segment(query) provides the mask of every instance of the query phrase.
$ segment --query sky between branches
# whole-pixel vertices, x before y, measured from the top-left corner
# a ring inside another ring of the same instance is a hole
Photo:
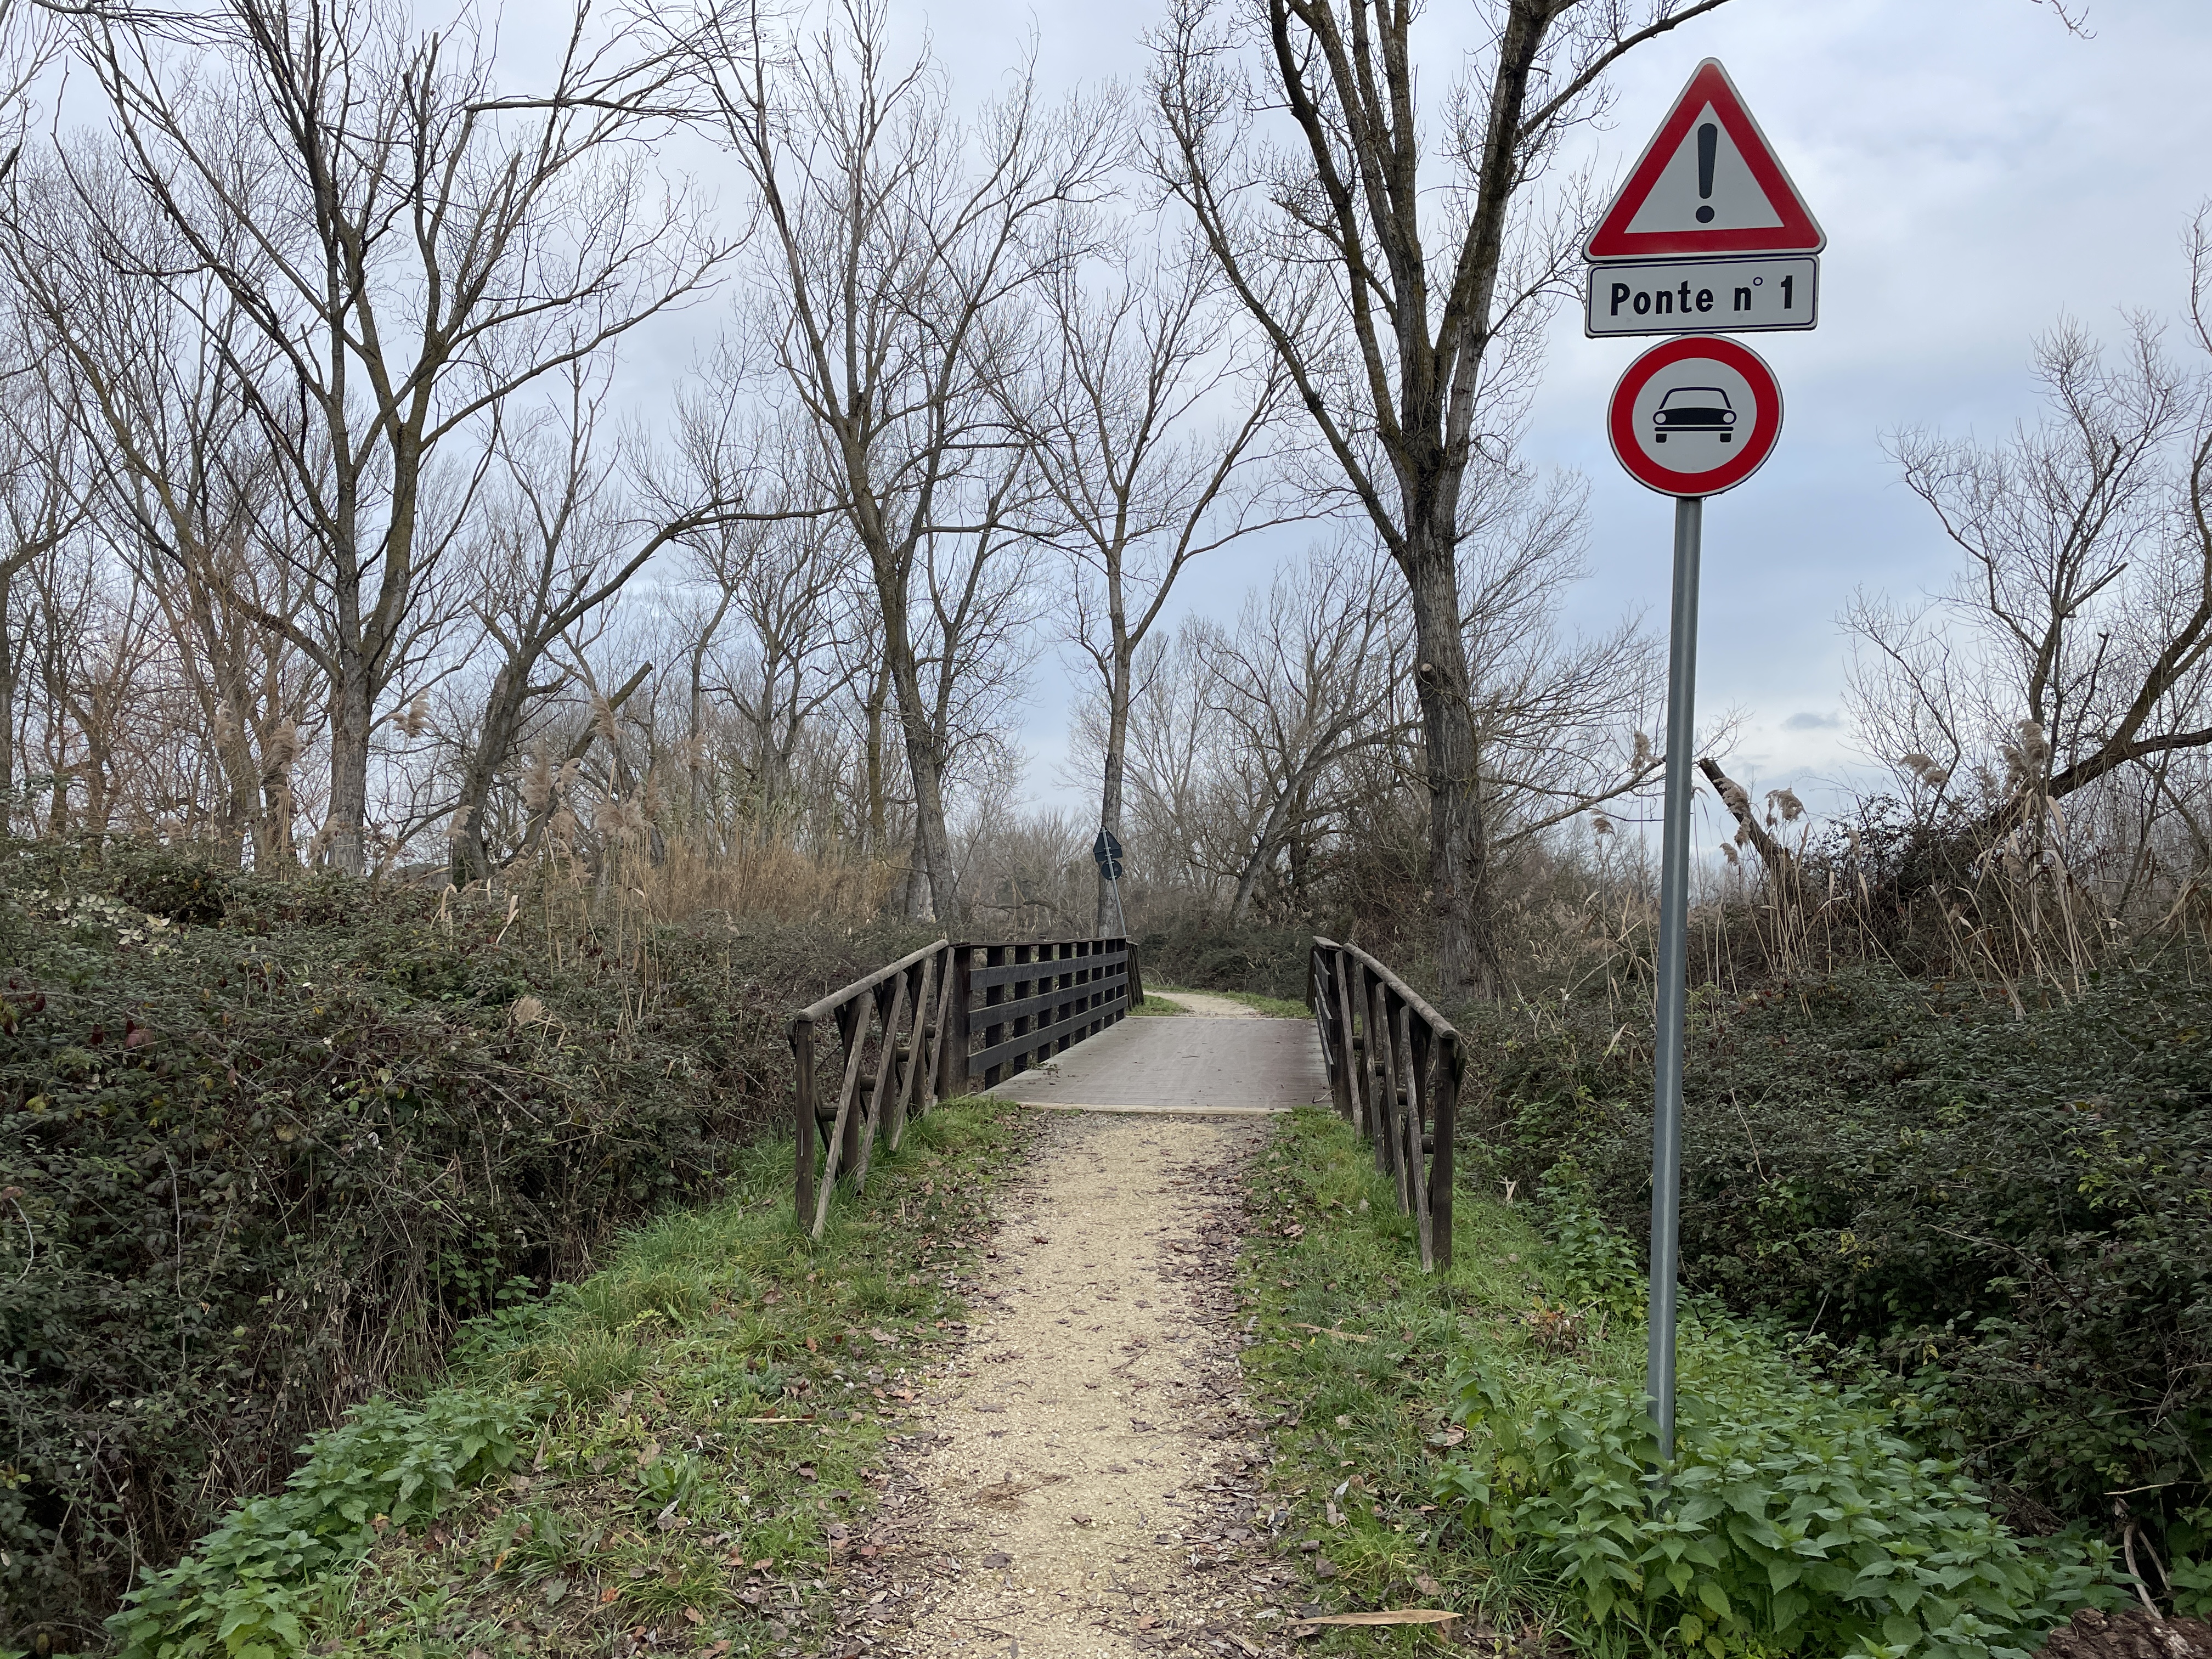
[[[2081,40],[2029,0],[1736,0],[1628,58],[1607,125],[1578,134],[1568,165],[1590,161],[1608,185],[1626,171],[1698,60],[1721,58],[1827,232],[1819,331],[1753,339],[1780,376],[1788,413],[1779,449],[1759,476],[1707,509],[1699,713],[1741,716],[1731,770],[1757,792],[1789,784],[1817,805],[1877,775],[1852,747],[1842,700],[1849,648],[1835,619],[1858,586],[1905,595],[1948,580],[1952,561],[1932,516],[1904,490],[1881,448],[1885,432],[1915,423],[1991,437],[2036,408],[2027,365],[2032,337],[2066,313],[2115,338],[2123,307],[2172,313],[2186,297],[2179,234],[2212,187],[2212,7],[2201,0],[2096,0]],[[1551,324],[1548,362],[1523,452],[1538,466],[1577,469],[1589,479],[1590,580],[1577,592],[1571,621],[1595,629],[1638,605],[1663,629],[1670,528],[1669,504],[1626,478],[1607,448],[1600,417],[1612,383],[1647,342],[1584,340],[1576,310],[1562,306]],[[983,97],[1033,39],[1042,83],[1054,91],[1104,75],[1140,86],[1155,0],[1115,7],[1072,0],[906,0],[903,20],[918,42],[925,28],[964,96]],[[1073,703],[1088,690],[1074,665],[1048,653],[1039,663],[1024,732],[1033,802],[1094,811],[1096,788],[1060,777]],[[1306,532],[1240,544],[1184,575],[1176,610],[1230,616]],[[671,319],[640,345],[632,375],[680,368],[730,317],[720,300]],[[1434,0],[1425,25],[1439,92],[1476,24],[1465,0]],[[503,58],[527,58],[526,7],[506,12]]]

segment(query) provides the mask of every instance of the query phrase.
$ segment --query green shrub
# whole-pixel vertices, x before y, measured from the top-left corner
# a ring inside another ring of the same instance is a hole
[[[1733,1000],[1705,989],[1695,1000],[1686,1085],[1682,1237],[1684,1280],[1741,1310],[1771,1310],[1910,1376],[1925,1370],[1941,1431],[2024,1528],[2112,1521],[2109,1492],[2122,1491],[2172,1552],[2202,1558],[2212,1539],[2204,1469],[2212,1464],[2212,991],[2179,966],[2115,966],[2074,994],[2031,995],[2021,1017],[1996,987],[1922,981],[1872,969]],[[1649,1037],[1606,1030],[1605,1011],[1553,1008],[1483,1015],[1468,1091],[1480,1147],[1503,1176],[1531,1182],[1558,1157],[1574,1155],[1604,1216],[1633,1238],[1647,1231],[1650,1140]]]
[[[1547,1173],[1542,1191],[1549,1212],[1549,1231],[1565,1298],[1577,1307],[1604,1309],[1618,1317],[1642,1315],[1648,1304],[1648,1283],[1639,1255],[1624,1236],[1607,1224],[1596,1208],[1588,1182],[1572,1157],[1562,1159]]]
[[[1580,1370],[1470,1369],[1457,1383],[1458,1410],[1470,1438],[1438,1480],[1438,1500],[1454,1504],[1491,1547],[1562,1577],[1596,1630],[1631,1632],[1648,1649],[1687,1654],[1863,1654],[1886,1659],[2024,1659],[2048,1629],[2087,1600],[2116,1603],[2104,1547],[2030,1553],[1990,1516],[1984,1494],[1952,1465],[1923,1457],[1894,1431],[1892,1412],[1865,1395],[1805,1380],[1758,1337],[1721,1321],[1686,1332],[1675,1450],[1665,1496],[1655,1504],[1650,1471],[1659,1465],[1653,1427],[1632,1388]]]
[[[0,848],[0,1390],[9,1454],[0,1480],[0,1638],[80,1647],[120,1596],[133,1564],[169,1562],[233,1500],[282,1486],[300,1443],[366,1395],[432,1372],[457,1324],[523,1290],[584,1274],[611,1232],[667,1205],[716,1192],[734,1153],[787,1115],[786,1012],[902,951],[908,931],[850,938],[793,929],[626,938],[623,950],[540,909],[325,878],[285,884],[130,849],[95,860],[43,846]],[[620,1352],[548,1360],[551,1377],[582,1390],[611,1386],[625,1368]]]

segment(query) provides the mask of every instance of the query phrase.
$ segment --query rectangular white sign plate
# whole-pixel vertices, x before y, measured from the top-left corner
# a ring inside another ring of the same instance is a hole
[[[1817,322],[1818,258],[1810,255],[1715,259],[1670,259],[1597,264],[1589,268],[1585,333],[1591,337],[1660,334],[1726,333],[1813,329]]]

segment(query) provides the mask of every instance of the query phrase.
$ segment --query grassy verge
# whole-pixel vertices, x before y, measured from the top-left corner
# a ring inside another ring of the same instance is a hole
[[[1143,1016],[1176,1016],[1187,1014],[1189,1011],[1181,1005],[1167,1000],[1162,996],[1148,993],[1139,1002],[1129,1010],[1131,1014]]]
[[[911,1126],[898,1152],[878,1155],[865,1197],[842,1194],[818,1246],[792,1224],[789,1144],[765,1144],[746,1157],[729,1197],[710,1208],[669,1216],[627,1237],[606,1269],[552,1297],[511,1307],[469,1328],[446,1386],[417,1405],[376,1401],[313,1444],[307,1467],[283,1495],[244,1506],[182,1564],[154,1579],[116,1622],[128,1659],[191,1659],[201,1654],[390,1654],[420,1659],[669,1651],[721,1656],[795,1654],[826,1626],[825,1572],[871,1507],[871,1462],[914,1390],[911,1373],[960,1331],[962,1274],[996,1179],[1012,1166],[1022,1133],[1017,1111],[996,1100],[953,1102]]]
[[[1547,1237],[1528,1211],[1461,1194],[1452,1271],[1421,1276],[1413,1233],[1363,1146],[1330,1114],[1306,1110],[1288,1120],[1250,1176],[1254,1227],[1245,1268],[1258,1338],[1245,1359],[1255,1395],[1275,1411],[1273,1481],[1306,1587],[1285,1613],[1428,1607],[1462,1613],[1462,1637],[1478,1627],[1598,1654],[1867,1656],[1869,1659],[1976,1659],[2025,1654],[2072,1606],[2113,1599],[2111,1571],[2093,1545],[2027,1549],[1990,1518],[1985,1496],[1948,1466],[1920,1457],[1904,1437],[1919,1409],[1912,1398],[1819,1380],[1765,1331],[1701,1306],[1681,1332],[1682,1431],[1672,1505],[1653,1518],[1644,1471],[1653,1453],[1639,1407],[1644,1343],[1633,1253],[1569,1187],[1554,1193]],[[1431,1651],[1444,1639],[1436,1630],[1333,1628],[1310,1650],[1367,1654]]]

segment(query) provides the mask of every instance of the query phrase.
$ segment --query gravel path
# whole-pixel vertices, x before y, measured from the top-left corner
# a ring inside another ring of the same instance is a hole
[[[1174,1651],[1252,1656],[1286,1650],[1280,1613],[1258,1607],[1288,1577],[1261,1556],[1267,1526],[1253,1430],[1240,1398],[1233,1267],[1242,1226],[1235,1178],[1267,1132],[1249,1121],[1071,1114],[1042,1127],[1026,1183],[1009,1201],[971,1301],[983,1310],[964,1351],[931,1381],[915,1427],[894,1453],[875,1528],[842,1559],[840,1636],[825,1653],[908,1655],[915,1659],[1118,1659]]]
[[[1224,997],[1200,992],[1176,991],[1173,993],[1152,993],[1162,1000],[1174,1002],[1186,1008],[1191,1014],[1205,1018],[1257,1018],[1261,1017],[1253,1008]]]

